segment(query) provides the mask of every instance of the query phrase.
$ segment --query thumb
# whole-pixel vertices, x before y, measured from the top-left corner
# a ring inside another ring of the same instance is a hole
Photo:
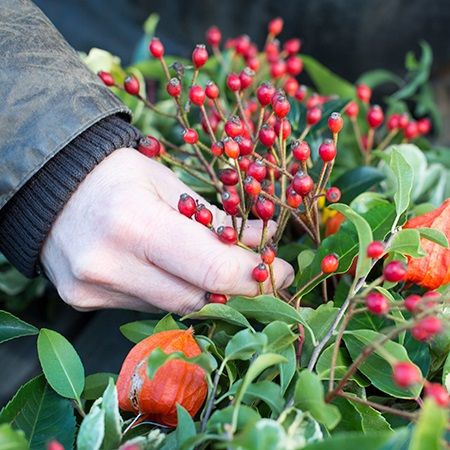
[[[246,245],[251,247],[255,247],[260,244],[263,227],[263,220],[250,220],[246,223],[242,238],[242,242]],[[275,233],[277,229],[277,225],[275,221],[270,220],[267,224],[266,242],[267,241],[272,238]]]

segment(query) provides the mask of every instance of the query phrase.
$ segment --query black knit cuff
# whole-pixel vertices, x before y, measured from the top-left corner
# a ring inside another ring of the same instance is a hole
[[[39,272],[38,264],[39,256],[43,243],[57,216],[84,178],[107,156],[117,149],[125,147],[136,147],[140,137],[139,131],[118,116],[110,116],[95,124],[76,138],[56,155],[23,186],[5,206],[0,213],[0,250],[15,267],[28,277],[36,276]]]

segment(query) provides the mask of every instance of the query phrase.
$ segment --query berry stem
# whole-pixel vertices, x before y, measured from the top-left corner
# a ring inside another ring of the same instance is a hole
[[[352,127],[354,132],[357,143],[360,151],[363,156],[365,156],[365,151],[362,139],[362,135],[357,120],[357,118],[351,118]]]
[[[276,283],[275,276],[272,263],[271,265],[270,263],[268,266],[270,278],[271,285],[274,296],[278,296],[277,290],[276,287]]]
[[[204,105],[201,105],[200,108],[207,127],[208,133],[210,136],[212,142],[214,143],[216,142],[216,138],[213,130],[208,116],[205,108]]]
[[[250,126],[242,103],[242,97],[241,99],[242,94],[237,91],[234,92],[237,104],[238,107],[243,121],[248,132],[251,137],[254,138],[253,134],[252,134]]]
[[[256,142],[256,137],[258,136],[263,122],[265,111],[265,107],[263,106],[261,106],[259,113],[258,121],[256,130],[255,135],[255,139],[254,139]]]
[[[385,149],[396,135],[397,135],[398,131],[398,129],[395,129],[391,130],[377,147],[377,149],[381,151]]]
[[[166,155],[161,155],[161,159],[169,163],[174,166],[181,168],[195,178],[204,183],[212,186],[216,186],[214,184],[211,180],[205,178],[192,169],[186,164],[179,160],[178,160],[171,156],[164,154]]]
[[[167,81],[170,81],[170,73],[167,65],[164,58],[162,56],[160,59],[161,66],[162,64],[163,71],[166,77]]]
[[[317,281],[323,274],[322,270],[321,272],[317,274],[311,279],[298,291],[289,299],[288,303],[290,304],[294,302],[295,299],[296,301],[296,308],[298,311],[300,304],[300,302],[302,295],[306,289]]]

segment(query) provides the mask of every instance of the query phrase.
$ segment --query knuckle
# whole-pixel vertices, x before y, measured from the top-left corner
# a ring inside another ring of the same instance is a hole
[[[108,274],[107,270],[105,270],[98,255],[99,255],[99,251],[88,251],[90,252],[85,252],[77,257],[71,264],[71,272],[74,279],[79,282],[101,285],[106,285],[111,283],[111,280]]]

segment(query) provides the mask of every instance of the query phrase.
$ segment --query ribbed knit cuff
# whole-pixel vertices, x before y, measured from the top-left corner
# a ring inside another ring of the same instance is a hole
[[[15,267],[28,277],[36,276],[39,272],[38,264],[39,256],[43,243],[59,213],[85,177],[107,156],[117,149],[125,147],[136,147],[140,137],[139,131],[118,116],[111,116],[98,122],[85,131],[59,152],[23,186],[5,206],[0,213],[0,250]]]

